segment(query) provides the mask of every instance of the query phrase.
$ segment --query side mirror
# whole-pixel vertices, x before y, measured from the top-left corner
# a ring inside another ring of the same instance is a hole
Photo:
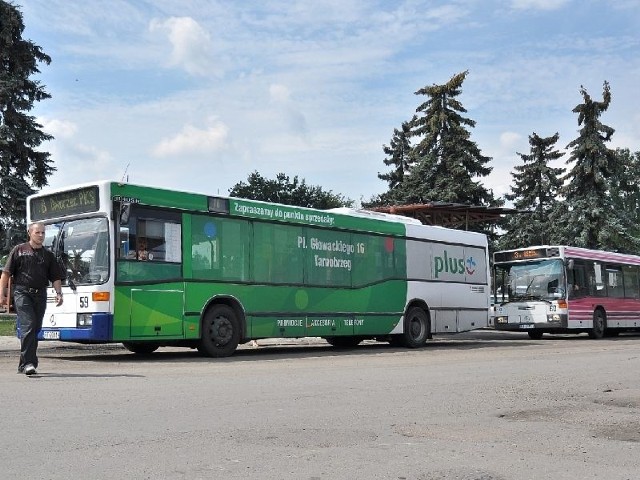
[[[570,270],[572,270],[574,267],[575,262],[574,259],[569,259],[566,263],[567,268]]]
[[[129,220],[131,205],[131,204],[127,202],[128,203],[122,203],[120,207],[120,224],[127,224]]]

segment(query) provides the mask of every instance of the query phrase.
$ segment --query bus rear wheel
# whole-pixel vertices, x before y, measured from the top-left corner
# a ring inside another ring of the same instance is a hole
[[[419,348],[424,346],[429,335],[429,317],[423,308],[417,307],[412,307],[405,313],[404,324],[404,332],[401,337],[403,345],[408,348]]]
[[[599,339],[603,338],[606,330],[606,319],[604,311],[598,308],[593,315],[593,321],[592,328],[588,332],[589,337],[593,339]]]
[[[147,355],[152,353],[158,349],[158,345],[154,345],[153,343],[129,342],[123,342],[124,347],[131,352],[142,355]]]
[[[230,307],[226,305],[217,305],[208,310],[203,319],[202,324],[201,340],[198,349],[200,352],[211,357],[224,357],[232,355],[235,351],[239,343],[240,337],[240,324],[237,316],[234,310]]]

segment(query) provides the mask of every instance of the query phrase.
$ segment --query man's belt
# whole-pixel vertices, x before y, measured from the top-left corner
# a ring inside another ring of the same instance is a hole
[[[44,290],[44,288],[36,288],[28,287],[20,285],[16,285],[15,288],[19,290],[27,292],[27,293],[36,294]]]

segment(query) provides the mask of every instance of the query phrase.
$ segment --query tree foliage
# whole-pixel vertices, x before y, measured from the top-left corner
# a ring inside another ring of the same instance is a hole
[[[417,91],[415,95],[424,95],[429,98],[416,109],[417,115],[411,120],[411,136],[420,139],[414,148],[413,155],[415,162],[411,167],[410,174],[405,183],[405,201],[416,202],[438,201],[479,205],[494,205],[498,203],[491,193],[480,180],[490,174],[492,168],[487,165],[492,159],[482,155],[476,143],[471,141],[469,129],[474,127],[476,122],[462,115],[467,111],[457,98],[461,93],[462,84],[469,72],[466,71],[455,75],[446,84],[428,86]]]
[[[390,172],[384,173],[378,173],[378,178],[387,182],[389,190],[385,196],[391,200],[394,196],[401,188],[405,180],[413,161],[414,152],[409,139],[411,132],[411,126],[410,122],[403,122],[401,129],[394,129],[393,136],[390,142],[389,146],[383,144],[383,151],[387,156],[382,162],[387,166],[392,166],[393,168]]]
[[[299,180],[297,175],[291,181],[289,176],[283,173],[277,174],[275,179],[266,179],[255,171],[248,176],[247,183],[239,182],[230,189],[229,194],[236,197],[313,208],[324,209],[353,206],[353,201],[330,191],[325,191],[319,186],[313,186],[307,185],[304,179]]]
[[[553,168],[548,164],[564,155],[554,148],[559,139],[558,133],[546,138],[541,137],[534,132],[529,138],[530,150],[529,154],[518,153],[524,164],[515,166],[512,173],[513,181],[510,194],[505,195],[506,199],[512,201],[516,209],[527,212],[510,217],[506,223],[505,233],[500,240],[500,248],[515,248],[528,245],[540,245],[550,243],[552,230],[548,227],[550,215],[557,209],[558,199],[558,194],[562,186],[562,176],[565,172],[565,168]]]
[[[574,165],[564,178],[567,182],[562,191],[566,204],[565,210],[560,217],[560,224],[564,227],[563,238],[576,246],[608,250],[635,251],[638,246],[638,239],[633,238],[628,216],[623,212],[616,209],[611,193],[617,187],[628,188],[618,180],[622,180],[621,173],[625,171],[625,167],[619,163],[621,158],[605,145],[611,140],[614,129],[602,123],[599,118],[609,107],[611,100],[610,85],[605,81],[603,87],[603,101],[594,101],[583,86],[579,89],[584,101],[571,111],[578,114],[579,136],[567,145],[572,149],[567,164]]]
[[[394,167],[393,171],[377,176],[388,182],[389,190],[368,202],[364,206],[416,203],[443,202],[490,206],[501,206],[504,201],[497,199],[481,182],[493,169],[487,165],[492,159],[482,155],[476,143],[471,141],[469,129],[475,127],[475,121],[464,116],[466,110],[457,98],[461,93],[462,84],[468,71],[454,75],[446,84],[427,86],[414,93],[429,97],[417,109],[411,120],[403,123],[401,130],[395,129],[389,146],[383,146],[383,151],[387,156],[384,160],[385,165]],[[413,146],[409,139],[415,139]]]
[[[55,169],[52,165],[49,153],[36,150],[43,141],[49,140],[53,137],[43,132],[41,125],[36,122],[35,117],[28,114],[33,107],[34,102],[51,98],[39,81],[29,79],[33,75],[39,73],[38,64],[42,62],[49,64],[51,59],[40,47],[21,37],[25,28],[20,10],[13,4],[0,0],[0,211],[1,233],[4,238],[2,249],[6,243],[12,243],[14,239],[5,237],[8,231],[24,233],[25,203],[26,196],[33,192],[33,187],[40,188],[49,184],[47,179]]]

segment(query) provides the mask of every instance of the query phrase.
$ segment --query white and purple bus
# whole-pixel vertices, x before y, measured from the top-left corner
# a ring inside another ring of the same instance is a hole
[[[621,332],[640,330],[640,256],[565,246],[537,246],[526,248],[494,252],[494,294],[496,299],[494,325],[497,330],[526,331],[531,338],[538,339],[545,333],[587,333],[592,338],[599,339],[606,335],[616,335]]]

